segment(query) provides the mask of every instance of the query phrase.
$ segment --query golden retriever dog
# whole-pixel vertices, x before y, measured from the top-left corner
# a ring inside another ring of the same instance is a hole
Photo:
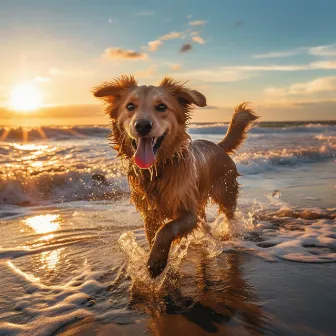
[[[170,78],[164,78],[159,86],[138,86],[134,77],[125,75],[94,88],[93,95],[104,100],[106,107],[106,111],[111,120],[111,138],[119,156],[128,161],[128,177],[131,193],[131,199],[142,216],[148,241],[151,247],[147,267],[152,278],[158,276],[166,266],[171,245],[175,241],[190,234],[199,224],[205,221],[205,208],[209,199],[218,204],[220,212],[225,214],[229,221],[233,220],[236,207],[239,187],[237,180],[238,174],[235,164],[229,155],[242,143],[252,122],[258,118],[245,102],[236,108],[226,136],[218,144],[205,140],[192,141],[187,131],[187,126],[191,116],[191,110],[194,105],[201,107],[206,106],[206,98],[198,91],[189,89],[185,85]]]

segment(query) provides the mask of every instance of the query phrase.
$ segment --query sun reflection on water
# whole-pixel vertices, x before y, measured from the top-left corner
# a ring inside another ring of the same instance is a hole
[[[37,234],[45,234],[39,238],[34,247],[41,247],[50,242],[55,236],[54,232],[60,228],[60,215],[56,214],[47,214],[45,215],[41,215],[35,216],[28,218],[23,221],[25,224]],[[61,254],[64,248],[57,248],[59,249],[48,251],[44,251],[39,254],[39,259],[42,265],[38,268],[48,271],[54,271],[61,257]]]
[[[41,253],[41,257],[40,258],[43,265],[41,268],[47,270],[51,271],[56,269],[57,264],[60,258],[61,252],[62,252],[64,248],[59,248],[61,249],[50,251],[46,251]]]
[[[48,148],[48,145],[44,145],[30,144],[26,144],[14,143],[12,144],[14,148],[21,150],[33,151],[34,150],[43,150]]]
[[[24,219],[25,224],[32,228],[36,233],[41,234],[47,233],[55,231],[60,227],[59,223],[59,219],[60,215],[56,215],[49,214],[45,215],[40,215],[31,217],[25,220]]]

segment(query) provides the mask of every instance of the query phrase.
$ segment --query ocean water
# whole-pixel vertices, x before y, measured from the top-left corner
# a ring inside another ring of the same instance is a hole
[[[177,331],[168,325],[179,325],[181,334],[187,330],[194,335],[214,334],[251,335],[267,334],[286,335],[327,335],[332,328],[332,312],[321,316],[315,311],[316,321],[310,317],[314,309],[305,311],[297,305],[297,321],[286,315],[286,290],[276,302],[267,285],[260,287],[264,280],[257,277],[271,271],[284,279],[278,288],[288,288],[288,273],[299,265],[300,271],[296,277],[308,278],[310,273],[331,290],[335,272],[336,252],[336,122],[320,123],[262,123],[250,131],[247,141],[233,157],[240,173],[241,193],[235,227],[240,235],[227,241],[222,238],[228,226],[224,217],[218,216],[216,207],[210,205],[206,214],[212,234],[197,231],[172,248],[168,266],[160,277],[155,280],[150,279],[145,266],[148,253],[148,248],[140,216],[130,202],[125,165],[118,160],[107,139],[109,129],[102,126],[22,128],[0,128],[0,298],[0,335],[51,335],[59,333],[69,324],[90,318],[104,325],[109,324],[120,327],[119,331],[139,335],[130,326],[139,325],[145,334],[169,335]],[[204,138],[216,142],[222,139],[227,129],[227,124],[192,124],[189,130],[192,139]],[[335,296],[326,295],[325,305],[336,305]],[[258,276],[252,276],[254,267],[259,267]],[[301,293],[298,282],[293,292]]]

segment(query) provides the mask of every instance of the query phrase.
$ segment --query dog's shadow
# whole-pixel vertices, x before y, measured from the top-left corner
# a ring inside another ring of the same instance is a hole
[[[266,320],[262,308],[257,302],[253,287],[249,286],[242,276],[242,268],[241,255],[235,252],[223,254],[216,258],[207,258],[202,250],[198,248],[191,251],[193,263],[188,257],[184,265],[181,265],[181,274],[169,274],[170,280],[162,288],[159,293],[145,293],[133,285],[131,307],[146,312],[150,317],[148,326],[154,335],[169,335],[178,336],[215,334],[220,335],[261,335]]]

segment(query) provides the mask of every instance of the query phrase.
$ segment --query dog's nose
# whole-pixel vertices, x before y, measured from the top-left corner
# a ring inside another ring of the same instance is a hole
[[[148,134],[151,131],[152,127],[152,122],[149,120],[144,119],[140,119],[136,121],[135,120],[134,126],[136,130],[140,135],[144,136]]]

